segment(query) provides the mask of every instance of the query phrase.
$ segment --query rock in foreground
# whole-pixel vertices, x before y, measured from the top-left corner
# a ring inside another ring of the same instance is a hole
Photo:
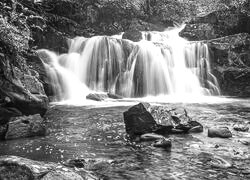
[[[203,132],[203,126],[196,121],[194,121],[188,116],[186,111],[181,108],[171,109],[166,108],[168,107],[160,106],[155,106],[151,107],[150,104],[140,103],[128,109],[128,111],[124,112],[124,121],[127,133],[131,136],[135,136],[142,135],[148,133],[154,133],[163,135],[168,134],[184,133],[193,132]]]
[[[1,157],[0,158],[0,179],[9,180],[81,180],[85,179],[83,178],[78,174],[71,169],[62,166],[54,163],[48,163],[36,161],[20,157],[14,156],[3,156]],[[88,177],[85,178],[88,179]]]
[[[145,103],[140,103],[136,105],[128,109],[129,110],[123,113],[124,117],[124,121],[126,129],[126,132],[132,137],[148,133],[152,133],[163,134],[168,132],[174,127],[170,126],[164,126],[157,124],[152,115],[147,111],[147,107],[151,106],[150,105]]]
[[[208,137],[215,137],[224,138],[228,138],[232,137],[232,133],[230,131],[227,127],[217,127],[215,128],[209,128],[208,131]]]
[[[46,131],[46,130],[45,126],[43,122],[43,118],[38,114],[35,115],[18,117],[10,119],[12,120],[8,123],[8,129],[6,133],[5,138],[7,140],[20,138],[36,136],[41,136],[45,135]]]

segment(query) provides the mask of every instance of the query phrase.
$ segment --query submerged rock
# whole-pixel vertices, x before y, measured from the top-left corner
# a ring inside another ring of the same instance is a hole
[[[37,115],[25,116],[13,118],[11,120],[8,124],[8,128],[6,133],[5,135],[5,139],[7,140],[20,138],[36,136],[41,136],[45,135],[46,131],[45,127],[43,123],[43,119],[40,115],[36,114]]]
[[[171,148],[172,144],[170,139],[162,138],[157,140],[153,143],[154,148],[155,147],[159,147],[162,148],[167,149]]]
[[[215,137],[224,138],[228,138],[232,137],[232,133],[230,131],[227,127],[217,127],[215,128],[209,128],[208,131],[208,137]]]
[[[141,141],[151,141],[160,139],[164,138],[164,136],[153,133],[147,133],[140,136],[140,138]]]
[[[71,169],[62,166],[54,163],[48,163],[36,161],[20,157],[14,156],[3,156],[1,157],[0,158],[0,179],[11,180],[31,180],[35,179],[44,180],[82,180],[85,179]]]
[[[108,95],[104,93],[91,93],[85,97],[87,98],[85,99],[88,99],[96,101],[102,101],[108,98]]]
[[[231,167],[232,165],[231,163],[221,157],[217,156],[215,156],[209,161],[211,162],[209,162],[212,167],[221,168],[225,169]]]
[[[236,131],[239,131],[246,132],[250,129],[249,128],[247,125],[241,124],[238,124],[234,125],[233,129]]]
[[[65,162],[64,165],[70,167],[75,168],[84,168],[86,170],[93,171],[97,170],[106,169],[110,167],[112,165],[113,161],[113,160],[101,158],[98,158],[94,159],[70,159]]]

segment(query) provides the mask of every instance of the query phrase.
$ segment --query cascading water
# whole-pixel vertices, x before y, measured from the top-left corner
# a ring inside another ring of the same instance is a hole
[[[162,32],[142,32],[144,39],[137,43],[121,39],[117,36],[110,37],[104,36],[98,36],[90,38],[77,37],[71,41],[68,54],[57,55],[47,50],[39,50],[40,55],[44,61],[49,75],[53,82],[55,94],[58,96],[58,100],[68,99],[75,100],[83,99],[91,91],[109,92],[127,97],[139,97],[165,95],[175,96],[187,96],[216,95],[220,95],[219,87],[215,77],[211,74],[209,59],[209,54],[207,45],[201,42],[189,42],[178,36],[179,29]]]

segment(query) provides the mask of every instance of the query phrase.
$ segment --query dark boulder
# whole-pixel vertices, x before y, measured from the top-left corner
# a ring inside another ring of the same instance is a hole
[[[132,136],[145,134],[147,133],[151,133],[157,130],[158,126],[156,122],[152,116],[147,110],[146,108],[150,105],[148,104],[146,104],[140,103],[134,106],[133,106],[123,113],[126,130],[127,133]]]
[[[93,100],[96,101],[102,101],[108,98],[108,95],[105,93],[91,93],[87,95],[86,98],[87,99]]]
[[[230,131],[227,127],[217,127],[215,128],[209,128],[208,131],[208,137],[213,137],[211,138],[215,137],[224,138],[228,138],[232,137],[232,133]]]
[[[46,131],[46,129],[43,120],[40,115],[36,114],[37,115],[25,116],[13,118],[11,120],[8,124],[8,128],[6,133],[5,135],[5,139],[7,140],[21,138],[37,136],[41,136],[45,135]]]
[[[81,180],[89,178],[87,175],[83,178],[73,170],[71,169],[55,163],[48,163],[36,161],[20,157],[14,156],[1,156],[0,159],[0,179],[4,179],[19,180],[19,179],[26,180],[36,179],[43,180]]]
[[[129,30],[123,33],[125,34],[122,35],[122,39],[126,39],[136,42],[141,41],[143,39],[142,34],[140,31],[136,30]]]

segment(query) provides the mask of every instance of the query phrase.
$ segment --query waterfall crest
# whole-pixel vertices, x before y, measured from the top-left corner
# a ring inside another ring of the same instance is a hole
[[[210,59],[207,45],[201,42],[189,42],[178,36],[178,30],[171,30],[163,32],[142,32],[144,39],[137,43],[127,40],[121,39],[117,36],[110,37],[106,36],[96,36],[91,38],[77,37],[71,40],[68,53],[59,55],[47,50],[39,50],[40,57],[43,59],[46,69],[54,87],[54,92],[57,96],[57,100],[76,99],[84,99],[86,95],[91,91],[108,92],[121,95],[125,97],[139,97],[165,95],[189,96],[193,95],[197,96],[202,95],[220,95],[219,87],[216,79],[211,72],[210,65]]]

